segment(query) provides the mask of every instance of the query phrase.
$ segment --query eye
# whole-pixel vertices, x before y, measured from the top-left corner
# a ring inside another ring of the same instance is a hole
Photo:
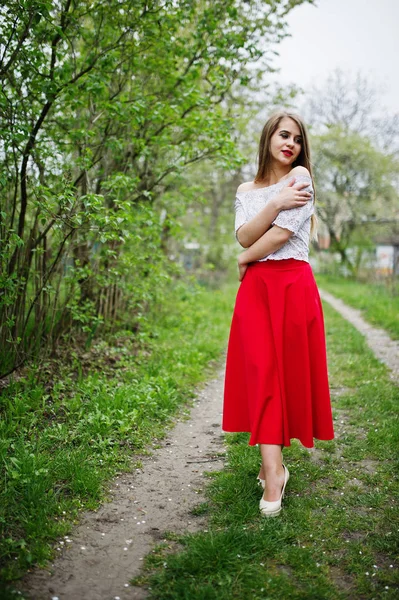
[[[295,143],[302,144],[302,139],[301,138],[297,138],[295,141],[297,142]]]
[[[283,131],[280,135],[284,138],[287,138],[288,136],[288,134],[284,132]]]

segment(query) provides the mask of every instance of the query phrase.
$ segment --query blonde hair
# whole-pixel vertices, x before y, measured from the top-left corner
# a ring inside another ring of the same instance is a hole
[[[300,116],[290,112],[284,111],[280,111],[271,115],[263,127],[259,144],[258,157],[258,169],[254,181],[255,183],[259,183],[268,179],[271,171],[272,158],[270,150],[270,139],[277,129],[282,119],[286,117],[292,119],[298,126],[302,140],[300,154],[293,164],[293,166],[303,166],[308,170],[312,181],[313,189],[315,190],[314,180],[310,158],[310,151],[309,138],[306,127]],[[316,215],[312,215],[311,220],[311,239],[317,239],[317,219]],[[316,193],[314,190],[314,202],[316,199]]]

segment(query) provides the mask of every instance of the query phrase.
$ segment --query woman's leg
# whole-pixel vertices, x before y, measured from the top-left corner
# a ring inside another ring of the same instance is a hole
[[[263,464],[261,464],[260,470],[259,472],[258,479],[260,479],[264,480],[265,478]],[[283,444],[279,447],[281,447],[281,452],[284,448],[284,446]],[[259,447],[261,446],[260,444]]]
[[[263,499],[267,501],[274,501],[279,500],[284,482],[285,475],[282,463],[282,445],[268,444],[260,444],[260,448],[262,460],[262,464],[259,477],[265,480],[265,487]]]

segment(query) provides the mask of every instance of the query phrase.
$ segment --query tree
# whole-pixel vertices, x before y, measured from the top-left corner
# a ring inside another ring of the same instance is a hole
[[[236,116],[233,100],[239,89],[256,83],[259,72],[269,70],[269,47],[284,35],[284,19],[288,11],[305,0],[274,0],[266,3],[253,0],[111,0],[107,3],[100,0],[29,0],[11,1],[0,9],[1,75],[0,114],[3,134],[0,144],[0,259],[1,273],[0,320],[1,370],[5,374],[51,341],[54,348],[60,335],[76,325],[90,336],[101,322],[114,323],[128,309],[130,322],[153,297],[169,266],[163,251],[169,216],[165,199],[175,191],[180,194],[174,205],[187,202],[176,182],[188,166],[211,159],[229,169],[240,161],[234,138]],[[167,211],[161,223],[159,209]],[[249,69],[249,65],[258,61],[258,67]]]
[[[382,100],[382,90],[371,82],[366,76],[359,72],[354,76],[340,69],[336,69],[318,86],[313,86],[305,95],[302,111],[313,132],[322,133],[337,125],[346,131],[355,133],[368,137],[382,151],[398,157],[399,149],[399,113],[392,114],[384,108]]]
[[[337,68],[319,87],[314,87],[306,93],[303,112],[312,132],[313,159],[318,199],[318,214],[329,236],[332,250],[338,253],[342,262],[354,276],[357,272],[363,250],[372,247],[376,224],[395,219],[395,206],[397,199],[399,136],[399,115],[384,114],[381,110],[381,91],[359,72],[355,77]]]
[[[398,171],[398,164],[392,157],[378,150],[367,137],[349,131],[337,125],[328,129],[326,133],[313,137],[313,158],[318,200],[318,213],[329,234],[332,250],[339,253],[342,262],[355,276],[359,262],[360,252],[355,255],[349,253],[348,249],[355,246],[360,249],[371,244],[368,235],[370,230],[364,229],[365,224],[378,222],[393,216],[397,202],[397,188],[394,184]]]

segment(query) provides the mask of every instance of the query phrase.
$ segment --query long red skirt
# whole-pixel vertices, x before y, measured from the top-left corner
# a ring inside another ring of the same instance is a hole
[[[223,420],[222,429],[227,432],[250,432],[249,445],[262,444],[282,444],[289,447],[291,438],[297,438],[306,447],[314,447],[314,439],[329,440],[334,438],[328,380],[323,314],[320,298],[310,265],[306,262],[293,259],[257,262],[250,265],[238,290],[229,339],[225,381]]]

